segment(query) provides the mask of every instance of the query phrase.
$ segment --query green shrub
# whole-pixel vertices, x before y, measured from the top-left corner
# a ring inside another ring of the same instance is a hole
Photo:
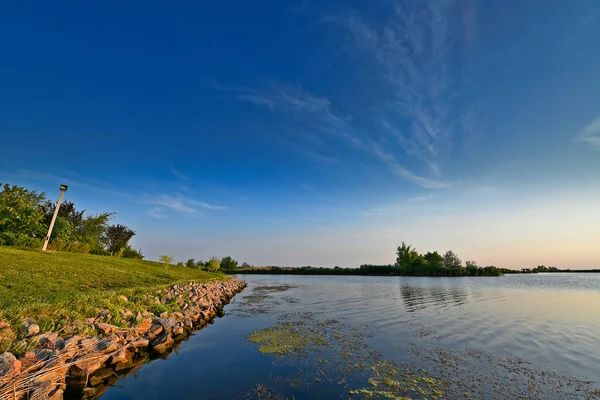
[[[59,251],[77,253],[86,254],[90,252],[90,246],[89,244],[76,241],[69,241],[62,239],[58,238],[52,240],[49,244],[48,248],[53,251]]]
[[[121,253],[121,257],[125,258],[138,259],[142,259],[145,257],[142,252],[140,248],[140,250],[136,250],[132,248],[132,247],[128,245],[127,247],[123,249]]]
[[[18,234],[8,231],[4,231],[6,232],[0,232],[0,243],[1,245],[12,246],[18,238]]]
[[[33,238],[25,235],[18,235],[16,239],[11,246],[18,248],[32,250],[41,250],[42,246],[42,240],[37,238]]]
[[[103,249],[93,249],[88,252],[91,254],[105,256],[111,256],[111,255],[110,251]]]
[[[90,246],[88,243],[84,243],[75,241],[69,243],[68,250],[70,252],[77,253],[86,254],[90,252]]]
[[[68,243],[66,240],[60,238],[56,238],[56,239],[51,240],[48,245],[48,249],[52,251],[65,251],[65,249]]]

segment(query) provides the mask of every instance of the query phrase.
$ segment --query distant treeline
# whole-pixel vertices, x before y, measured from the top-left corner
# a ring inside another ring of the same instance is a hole
[[[387,265],[362,265],[358,268],[322,268],[309,266],[299,267],[281,267],[277,266],[244,268],[235,270],[235,273],[248,274],[282,274],[315,275],[362,275],[385,276],[501,276],[504,272],[514,273],[519,271],[504,270],[493,266],[480,267],[475,261],[467,261],[464,266],[458,255],[449,250],[443,256],[436,251],[420,254],[411,246],[404,243],[396,249],[396,263]]]
[[[365,264],[357,268],[341,268],[337,266],[333,268],[314,267],[310,266],[296,267],[265,266],[261,267],[255,267],[245,264],[240,268],[228,269],[224,272],[242,274],[308,275],[351,275],[374,276],[499,276],[505,274],[532,274],[543,272],[600,273],[600,269],[588,270],[573,270],[567,269],[563,270],[553,267],[540,266],[530,269],[515,270],[502,268],[498,268],[494,266],[479,267],[473,261],[468,261],[465,267],[456,265],[452,266],[436,265],[407,265],[403,266],[391,264],[385,265],[377,265]],[[453,257],[449,257],[448,260],[452,259],[457,260]]]
[[[518,273],[530,274],[541,273],[539,272],[546,273],[564,272],[571,273],[589,273],[587,272],[596,273],[600,273],[600,269],[586,270],[582,270],[560,269],[552,266],[548,267],[544,266],[545,265],[541,265],[531,269],[524,268]]]
[[[309,266],[299,267],[282,267],[276,266],[248,268],[226,271],[239,274],[270,274],[283,275],[287,274],[292,275],[352,275],[375,276],[499,276],[503,274],[504,270],[492,266],[480,268],[476,271],[470,271],[463,267],[459,269],[454,269],[443,267],[420,267],[416,266],[398,267],[391,265],[362,265],[358,268],[342,268],[338,267],[330,268],[313,267]]]

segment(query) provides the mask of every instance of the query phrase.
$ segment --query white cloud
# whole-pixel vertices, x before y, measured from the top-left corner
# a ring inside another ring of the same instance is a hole
[[[188,198],[184,196],[173,196],[166,194],[155,196],[145,198],[145,203],[154,204],[158,206],[168,208],[187,213],[193,213],[198,212],[200,208],[207,210],[226,210],[228,207],[213,205],[200,201]]]
[[[579,142],[583,142],[588,143],[594,146],[600,147],[600,117],[595,120],[586,126],[577,136],[576,141]]]

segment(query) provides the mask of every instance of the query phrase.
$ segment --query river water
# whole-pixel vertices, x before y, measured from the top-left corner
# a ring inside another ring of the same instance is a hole
[[[152,361],[120,380],[103,395],[102,399],[146,399],[179,398],[183,399],[310,398],[391,398],[402,395],[412,398],[598,398],[600,383],[600,274],[553,274],[452,278],[398,277],[241,275],[249,286],[226,307],[226,316],[195,334],[166,359]],[[312,339],[284,354],[271,354],[268,348],[249,340],[250,334],[274,327],[282,328],[280,340],[297,336]]]

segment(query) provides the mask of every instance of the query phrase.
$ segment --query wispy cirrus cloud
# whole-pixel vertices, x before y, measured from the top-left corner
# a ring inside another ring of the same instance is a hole
[[[202,209],[207,210],[227,210],[228,208],[224,206],[213,205],[208,203],[189,198],[185,196],[173,196],[166,194],[155,196],[146,196],[143,201],[146,203],[153,204],[159,207],[158,211],[155,207],[154,212],[159,211],[163,208],[166,208],[187,213],[196,213]]]
[[[162,212],[162,208],[160,207],[155,207],[148,211],[148,213],[149,215],[157,219],[166,219],[166,217]]]
[[[310,123],[310,131],[323,137],[334,138],[383,162],[393,174],[405,180],[426,188],[444,188],[453,185],[444,179],[443,162],[458,134],[472,135],[464,125],[472,126],[471,121],[476,120],[473,107],[463,102],[465,87],[461,82],[463,70],[451,62],[457,50],[456,42],[464,35],[467,49],[476,36],[473,4],[465,11],[446,1],[395,2],[387,19],[374,24],[359,14],[326,16],[320,19],[321,24],[334,27],[335,40],[355,62],[349,63],[360,74],[369,76],[373,84],[383,88],[378,102],[366,106],[362,120],[373,125],[367,129],[352,117],[341,114],[328,98],[315,95],[299,85],[273,84],[260,88],[213,85],[222,95],[264,107],[269,110],[304,115]],[[304,147],[315,149],[316,145],[305,140]],[[464,22],[465,15],[472,17]],[[316,153],[329,156],[321,151]]]
[[[310,117],[310,127],[322,134],[344,140],[356,148],[363,149],[369,146],[356,134],[348,118],[341,116],[333,110],[329,99],[314,95],[300,85],[284,84],[270,84],[264,89],[260,89],[245,87],[225,86],[213,84],[216,89],[226,96],[237,100],[251,103],[260,106],[265,106],[271,111],[289,112]]]
[[[289,85],[271,85],[269,89],[262,90],[244,87],[228,87],[215,85],[216,89],[232,98],[265,107],[272,111],[291,112],[302,115],[310,126],[311,131],[329,139],[337,140],[384,162],[395,175],[420,186],[430,188],[446,188],[449,184],[433,177],[432,179],[418,175],[402,165],[398,159],[379,145],[367,134],[359,134],[351,122],[351,118],[340,116],[333,108],[330,101],[323,97],[316,96],[305,90],[301,86]],[[305,156],[318,160],[327,164],[338,164],[342,163],[337,158],[315,151],[313,147],[315,142],[314,137],[309,145],[306,140],[303,147],[294,144],[296,150],[301,149]]]
[[[367,217],[388,217],[394,215],[402,215],[408,212],[408,211],[417,209],[435,197],[435,195],[422,195],[409,198],[405,200],[396,203],[373,207],[370,208],[361,212],[360,215]]]
[[[594,146],[600,147],[600,117],[590,123],[581,130],[577,136],[576,139],[577,142],[581,142],[588,143]]]
[[[436,189],[445,188],[451,186],[451,183],[436,179],[431,179],[415,174],[401,164],[394,155],[387,151],[381,146],[376,144],[372,144],[373,153],[384,162],[388,165],[392,172],[397,176],[414,183],[422,187]]]
[[[451,7],[449,2],[436,1],[414,2],[407,1],[396,4],[387,23],[373,25],[366,22],[359,16],[336,16],[324,18],[324,22],[340,27],[346,34],[344,47],[351,55],[372,63],[371,67],[380,73],[375,75],[390,88],[389,99],[379,109],[378,120],[384,135],[399,145],[406,154],[420,158],[435,177],[442,177],[441,159],[451,145],[453,137],[460,129],[464,114],[473,112],[472,108],[460,105],[462,90],[456,86],[460,74],[453,74],[450,60],[456,50],[456,42],[461,36],[460,18],[455,18],[457,9]],[[471,41],[475,31],[467,30]]]
[[[170,170],[173,175],[179,179],[183,181],[185,181],[189,180],[190,176],[190,175],[181,171],[177,169],[174,165],[170,164],[169,167]]]
[[[199,207],[208,210],[214,210],[218,211],[223,210],[228,210],[229,208],[225,206],[221,206],[209,204],[204,202],[192,200],[189,200],[189,204],[193,206]]]

